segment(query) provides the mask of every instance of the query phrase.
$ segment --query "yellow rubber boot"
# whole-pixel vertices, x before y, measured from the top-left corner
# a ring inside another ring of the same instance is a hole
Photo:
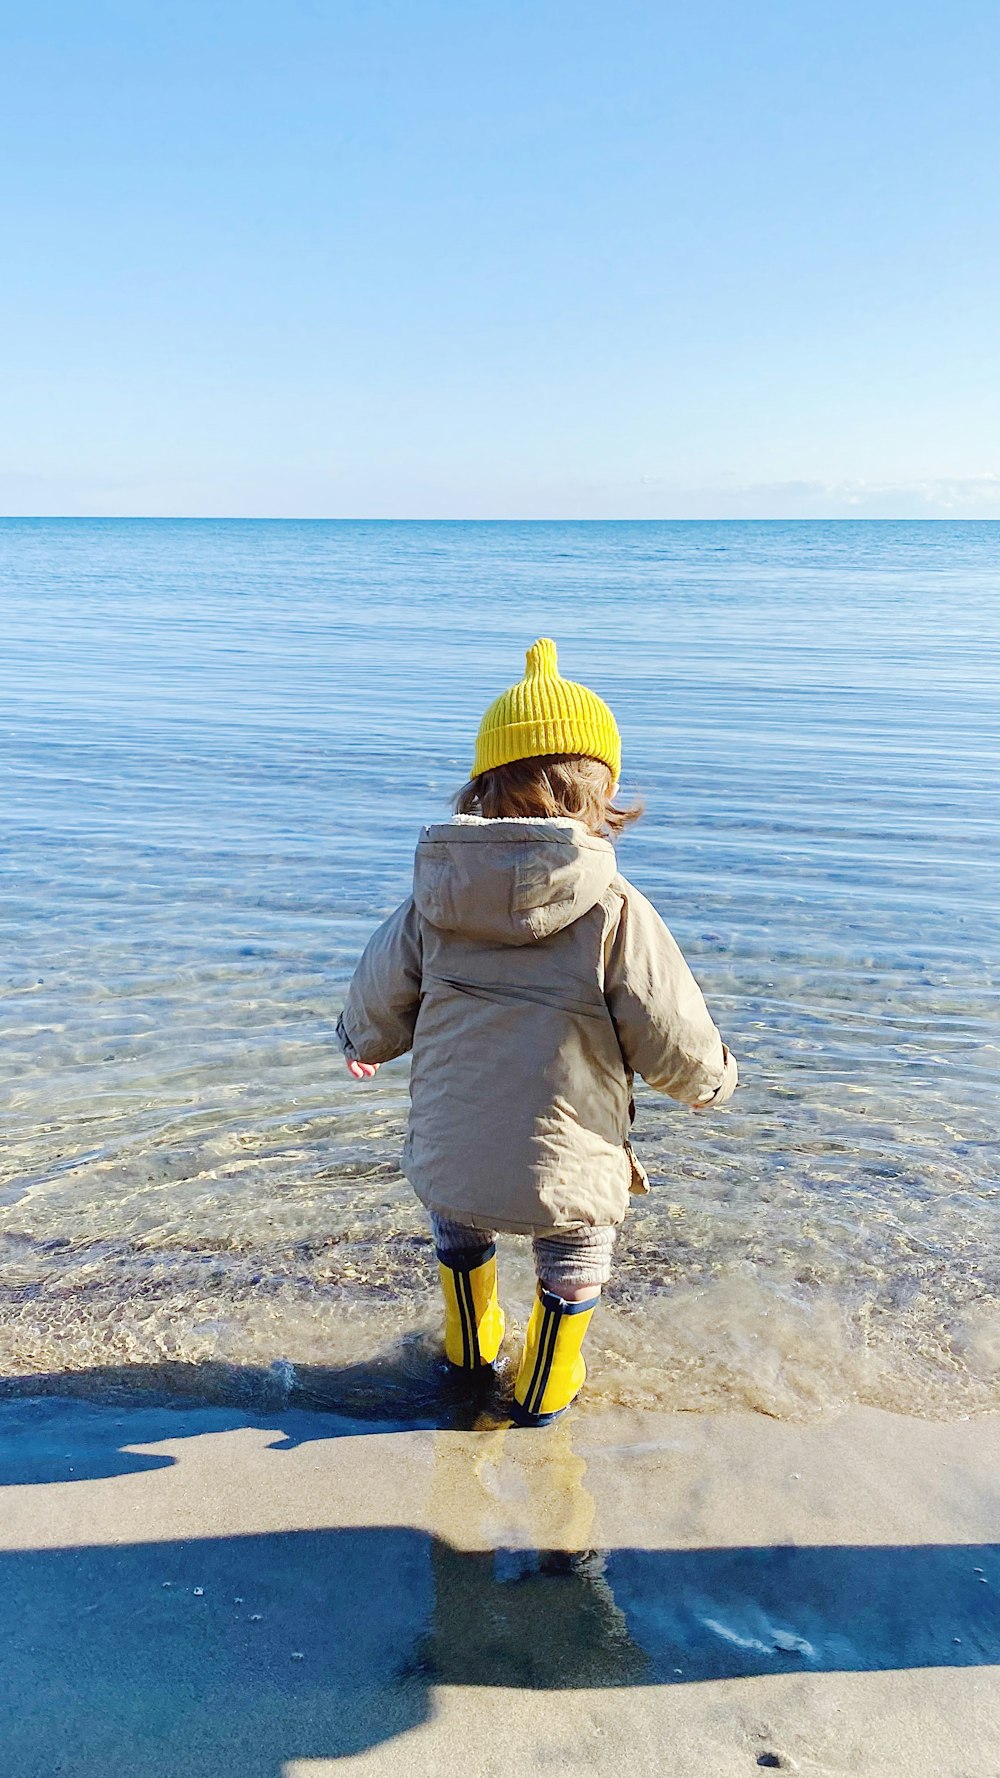
[[[579,1392],[586,1377],[586,1367],[582,1354],[582,1343],[600,1295],[578,1302],[568,1302],[539,1285],[526,1332],[525,1343],[514,1389],[513,1418],[523,1425],[539,1426],[547,1424],[566,1411]]]
[[[445,1352],[450,1363],[463,1371],[474,1372],[491,1367],[499,1352],[505,1329],[505,1318],[497,1296],[496,1245],[491,1244],[479,1250],[438,1253],[440,1280],[445,1303]]]

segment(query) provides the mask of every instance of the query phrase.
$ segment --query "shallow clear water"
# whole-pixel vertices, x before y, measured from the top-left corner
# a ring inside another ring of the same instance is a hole
[[[423,1217],[396,1167],[406,1109],[405,1063],[353,1087],[332,1040],[343,985],[370,929],[406,893],[417,830],[463,781],[481,709],[522,670],[523,648],[541,633],[558,639],[562,671],[593,684],[616,708],[624,735],[626,788],[642,790],[649,814],[622,846],[622,868],[654,899],[681,943],[743,1068],[740,1095],[712,1120],[640,1094],[638,1145],[656,1187],[631,1213],[614,1285],[592,1331],[592,1393],[600,1399],[797,1414],[853,1398],[937,1416],[1000,1406],[1000,1122],[998,1112],[1000,913],[1000,524],[426,524],[25,520],[0,522],[0,803],[4,877],[0,1022],[6,1107],[0,1197],[0,1376],[174,1372],[218,1397],[322,1365],[403,1400],[435,1387],[438,1312]],[[513,1324],[531,1300],[524,1244],[507,1241],[503,1255]]]

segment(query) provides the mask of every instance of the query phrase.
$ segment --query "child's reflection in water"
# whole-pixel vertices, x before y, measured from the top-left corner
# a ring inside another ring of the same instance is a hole
[[[639,1682],[647,1675],[648,1657],[631,1639],[606,1577],[606,1556],[592,1546],[596,1503],[584,1482],[586,1462],[572,1450],[570,1426],[557,1423],[540,1446],[504,1428],[478,1434],[437,1434],[430,1502],[434,1537],[432,1558],[435,1598],[433,1625],[418,1647],[418,1667],[431,1683],[505,1685],[544,1689],[617,1685]]]

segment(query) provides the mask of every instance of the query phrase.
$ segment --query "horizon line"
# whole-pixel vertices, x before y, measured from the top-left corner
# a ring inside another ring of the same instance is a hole
[[[1000,524],[1000,516],[939,514],[901,515],[882,514],[793,515],[635,516],[527,516],[511,515],[484,517],[428,515],[309,515],[144,513],[126,514],[65,513],[54,514],[0,513],[0,522],[194,523],[341,524],[618,524],[622,525],[811,524]]]

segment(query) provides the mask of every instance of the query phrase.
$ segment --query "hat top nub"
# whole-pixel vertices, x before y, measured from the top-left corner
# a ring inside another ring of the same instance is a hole
[[[555,642],[548,638],[539,638],[526,652],[526,667],[525,678],[546,677],[558,677],[557,651]]]
[[[527,649],[524,678],[493,701],[479,726],[472,777],[510,762],[545,755],[584,755],[605,761],[616,780],[620,774],[621,742],[615,718],[606,704],[588,688],[559,675],[556,644],[543,636]]]

